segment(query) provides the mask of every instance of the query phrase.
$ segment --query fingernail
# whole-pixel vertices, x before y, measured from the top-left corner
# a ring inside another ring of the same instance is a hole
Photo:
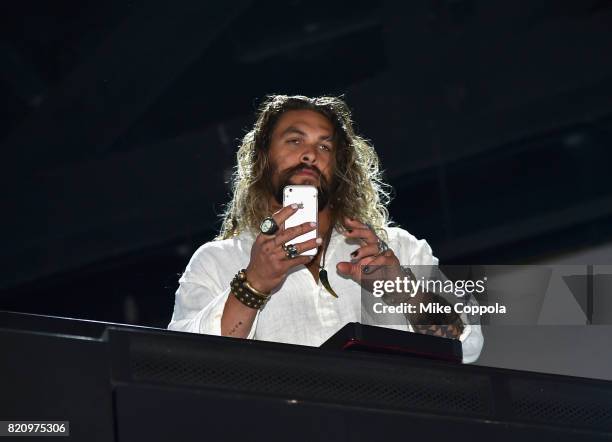
[[[299,206],[295,203],[293,204],[291,204],[291,208],[293,209],[297,209],[298,207]]]
[[[316,243],[319,245],[322,244],[323,241],[322,238],[321,239],[320,237],[316,239]]]
[[[316,222],[310,222],[310,226],[312,227],[316,227],[317,223],[316,225]]]
[[[356,257],[358,253],[358,250],[356,250],[349,255],[352,257]]]

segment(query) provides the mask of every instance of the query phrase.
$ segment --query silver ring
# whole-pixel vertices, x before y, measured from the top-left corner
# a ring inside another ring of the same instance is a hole
[[[389,248],[388,244],[377,235],[375,230],[373,226],[369,223],[365,223],[366,227],[376,236],[377,240],[378,251],[378,255],[381,255],[386,252]]]
[[[279,229],[278,225],[274,219],[275,218],[269,217],[265,217],[260,224],[260,230],[262,234],[268,235],[272,235],[278,231]]]
[[[296,245],[292,244],[288,244],[290,245],[283,245],[282,247],[285,252],[285,254],[287,258],[292,259],[298,256],[298,253]]]

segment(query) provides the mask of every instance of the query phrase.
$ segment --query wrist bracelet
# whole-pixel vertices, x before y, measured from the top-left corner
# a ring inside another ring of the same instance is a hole
[[[245,278],[243,282],[244,287],[249,291],[259,296],[264,298],[268,298],[270,295],[259,291],[251,286],[250,283],[246,279],[246,275],[245,273]]]
[[[264,307],[270,296],[256,290],[247,282],[245,269],[241,269],[235,276],[231,282],[231,288],[234,295],[241,303],[251,308],[260,310]]]

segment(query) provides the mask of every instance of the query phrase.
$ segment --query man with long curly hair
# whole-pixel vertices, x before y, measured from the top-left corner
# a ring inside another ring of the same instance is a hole
[[[237,154],[237,163],[233,179],[233,196],[226,208],[219,237],[197,249],[182,276],[169,329],[306,345],[319,346],[346,323],[361,322],[361,289],[365,279],[363,273],[370,265],[401,269],[400,265],[436,265],[437,261],[426,241],[417,239],[401,228],[391,227],[386,207],[389,201],[388,187],[382,180],[378,157],[372,145],[354,132],[350,112],[344,101],[337,97],[268,96],[260,108],[255,125],[244,137]],[[444,316],[442,325],[422,325],[412,316],[401,329],[461,339],[465,362],[472,362],[479,356],[483,340],[479,326],[467,324],[457,314]],[[283,223],[300,209],[295,205],[282,207],[282,193],[285,185],[315,185],[319,196],[318,224],[308,223],[285,229]],[[312,230],[317,230],[318,238],[286,247],[288,242]],[[302,256],[302,252],[316,248],[316,256]]]

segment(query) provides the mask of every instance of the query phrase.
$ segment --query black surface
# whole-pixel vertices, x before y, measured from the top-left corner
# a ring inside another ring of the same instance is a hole
[[[60,336],[53,333],[36,333],[1,329],[0,334],[0,348],[2,352],[2,361],[0,365],[0,383],[1,387],[0,414],[2,420],[61,421],[70,421],[70,438],[65,440],[86,441],[113,441],[114,437],[112,390],[109,380],[110,369],[106,343],[101,341]],[[17,438],[24,441],[30,438]]]
[[[612,435],[612,382],[465,365],[411,357],[331,350],[125,326],[0,312],[0,345],[9,357],[0,367],[4,395],[0,410],[4,419],[29,419],[70,420],[72,440],[161,440],[287,440],[371,440],[376,437],[420,437],[435,441],[447,436],[459,441],[489,438],[512,440],[521,437],[533,440],[608,440]]]
[[[609,440],[609,436],[585,431],[569,431],[565,428],[527,425],[511,425],[502,421],[490,421],[485,425],[477,420],[450,418],[428,413],[378,409],[369,407],[348,407],[297,400],[264,398],[220,391],[199,391],[171,389],[157,386],[118,386],[115,391],[118,431],[123,440],[163,441],[168,440],[197,441],[207,440],[218,441],[242,441],[246,439],[256,441],[346,441],[405,440],[438,441],[450,439],[454,441],[503,441],[514,442],[521,439],[531,441],[600,441]]]

